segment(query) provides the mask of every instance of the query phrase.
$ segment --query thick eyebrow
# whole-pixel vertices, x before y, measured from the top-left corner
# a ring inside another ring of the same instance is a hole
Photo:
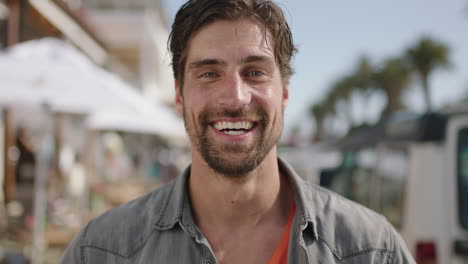
[[[216,59],[201,59],[203,60],[198,60],[194,61],[189,64],[188,65],[188,70],[192,70],[198,68],[208,65],[224,65],[227,63],[223,61]],[[255,62],[274,62],[271,57],[267,56],[256,55],[252,55],[241,59],[241,63],[244,64]]]
[[[241,63],[246,64],[244,63],[259,62],[274,62],[272,58],[268,56],[254,55],[252,55],[242,59],[241,62]]]
[[[199,60],[192,62],[188,65],[188,70],[193,69],[208,65],[225,65],[225,62],[217,59],[201,59],[203,60]]]

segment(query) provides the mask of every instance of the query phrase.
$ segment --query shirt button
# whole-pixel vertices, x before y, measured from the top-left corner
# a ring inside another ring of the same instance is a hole
[[[207,260],[203,263],[206,264],[212,264],[212,261],[208,260]]]

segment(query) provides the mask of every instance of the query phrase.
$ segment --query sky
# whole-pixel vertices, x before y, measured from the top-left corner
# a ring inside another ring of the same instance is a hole
[[[436,108],[464,97],[468,96],[468,0],[400,0],[386,1],[364,0],[342,1],[290,0],[277,0],[284,10],[292,31],[294,39],[299,51],[293,60],[293,64],[296,71],[290,82],[290,100],[285,115],[285,127],[286,131],[295,126],[301,127],[304,132],[313,131],[313,123],[308,115],[310,105],[321,100],[334,80],[352,71],[360,55],[367,54],[373,62],[378,63],[386,58],[402,54],[407,47],[414,44],[421,36],[426,35],[447,44],[450,48],[451,69],[436,71],[430,79],[432,101]],[[384,99],[376,97],[366,104],[357,101],[352,111],[356,120],[376,120],[384,103]],[[415,111],[423,111],[422,89],[416,81],[404,98],[405,103]],[[178,9],[185,1],[181,0],[163,0],[169,26],[171,24]]]

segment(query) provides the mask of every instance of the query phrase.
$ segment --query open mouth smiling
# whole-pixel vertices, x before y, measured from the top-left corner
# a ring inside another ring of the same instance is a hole
[[[216,121],[209,124],[217,130],[225,134],[232,135],[241,135],[246,133],[250,131],[257,126],[257,122],[244,120],[245,121],[238,121],[234,122],[228,121]]]

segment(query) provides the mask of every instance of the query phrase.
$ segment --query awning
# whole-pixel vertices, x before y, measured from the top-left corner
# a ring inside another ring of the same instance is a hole
[[[15,46],[6,53],[0,55],[0,104],[8,106],[26,104],[47,104],[54,112],[89,114],[89,129],[97,129],[116,130],[158,134],[175,138],[185,137],[185,133],[182,120],[168,107],[151,102],[145,98],[134,88],[115,75],[98,67],[71,45],[59,40],[49,38],[22,43]]]

